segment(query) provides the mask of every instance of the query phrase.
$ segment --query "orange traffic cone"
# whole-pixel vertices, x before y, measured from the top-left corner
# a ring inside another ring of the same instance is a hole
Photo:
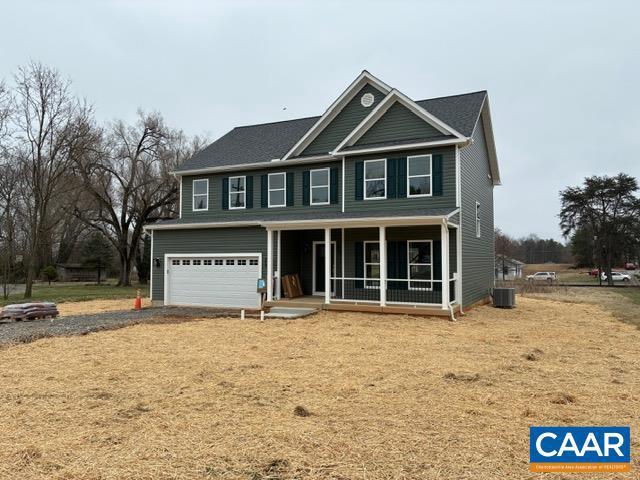
[[[136,310],[140,310],[141,308],[141,293],[139,289],[138,288],[134,305],[134,309]]]

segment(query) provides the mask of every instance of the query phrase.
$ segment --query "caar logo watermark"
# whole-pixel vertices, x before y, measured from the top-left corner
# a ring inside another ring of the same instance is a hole
[[[624,472],[630,470],[630,427],[593,427],[530,427],[530,471],[535,472]]]

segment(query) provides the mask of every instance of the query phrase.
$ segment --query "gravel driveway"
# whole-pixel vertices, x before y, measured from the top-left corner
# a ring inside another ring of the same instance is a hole
[[[156,307],[135,311],[116,311],[87,315],[59,317],[53,320],[38,320],[11,322],[0,322],[0,345],[14,343],[27,343],[45,337],[56,336],[83,335],[92,332],[118,328],[139,323],[169,323],[183,321],[195,318],[214,318],[224,316],[238,316],[237,312],[209,309],[178,307]]]

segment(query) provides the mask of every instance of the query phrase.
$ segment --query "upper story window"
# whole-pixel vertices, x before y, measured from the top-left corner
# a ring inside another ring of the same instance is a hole
[[[329,168],[310,170],[310,190],[311,205],[327,205],[330,201],[330,181]]]
[[[431,155],[420,155],[418,156],[411,156],[407,157],[407,193],[408,197],[430,196],[432,193],[432,159]]]
[[[229,177],[229,209],[242,209],[246,208],[246,176],[239,176],[235,177]]]
[[[481,229],[480,210],[480,203],[476,201],[476,237],[480,238],[481,234]]]
[[[208,210],[208,197],[209,183],[208,179],[200,179],[196,180],[193,180],[193,211],[201,211]]]
[[[283,173],[273,173],[268,175],[268,207],[284,207],[286,204],[286,173],[282,172]]]
[[[382,159],[378,160],[368,160],[364,162],[364,199],[382,199],[386,198],[386,186],[387,181],[386,176],[386,159]]]

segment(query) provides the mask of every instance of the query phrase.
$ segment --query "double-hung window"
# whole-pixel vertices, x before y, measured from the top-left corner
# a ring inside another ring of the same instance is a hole
[[[235,177],[229,177],[229,209],[242,209],[246,208],[246,176],[239,176]]]
[[[411,156],[407,157],[407,193],[408,197],[430,196],[432,193],[432,159],[431,155],[419,155],[417,156]]]
[[[209,183],[208,179],[198,179],[193,181],[193,211],[201,211],[208,210],[208,197]]]
[[[386,186],[387,181],[386,176],[386,159],[382,159],[378,160],[368,160],[364,162],[364,199],[382,199],[386,198]]]
[[[310,170],[310,200],[311,205],[327,205],[330,201],[330,181],[329,168]]]
[[[268,174],[268,207],[284,207],[286,204],[286,172]]]
[[[422,241],[408,241],[408,250],[407,248],[408,258],[409,290],[431,290],[433,277],[432,262],[432,241],[428,240]]]
[[[480,203],[476,201],[476,237],[480,238],[481,234],[481,229],[480,210]]]
[[[379,242],[366,241],[368,242],[364,242],[364,264],[365,288],[380,288],[380,253]]]

